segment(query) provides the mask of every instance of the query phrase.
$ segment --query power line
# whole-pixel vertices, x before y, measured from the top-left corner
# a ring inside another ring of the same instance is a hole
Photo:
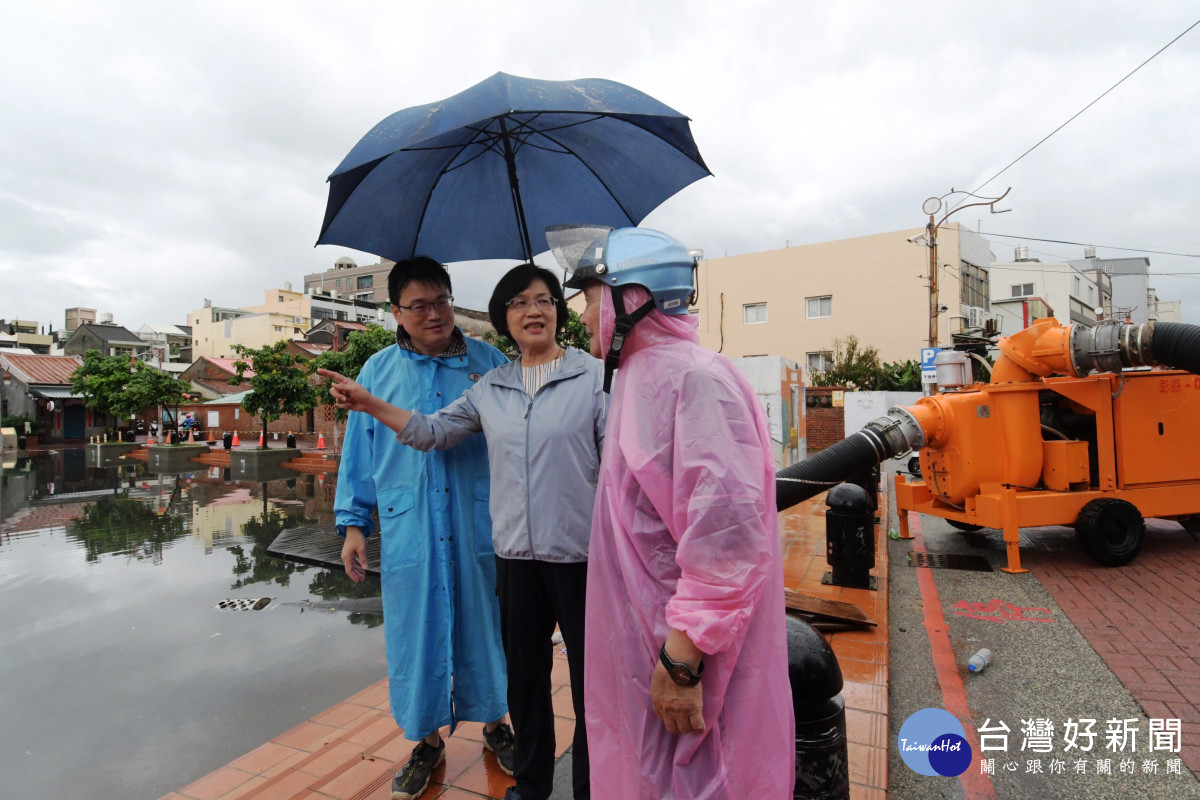
[[[1172,45],[1198,25],[1200,25],[1199,19],[1185,30],[1144,61],[1115,84],[1035,144],[990,178],[978,186],[971,194],[979,192],[982,188],[1005,172],[1085,112]]]
[[[1024,236],[993,233],[978,231],[978,235],[1022,240],[1090,247],[1101,247],[1107,249],[1124,251],[1191,258],[1200,258],[1200,254],[1193,254],[1153,250],[1149,249],[1124,247],[1060,240]]]

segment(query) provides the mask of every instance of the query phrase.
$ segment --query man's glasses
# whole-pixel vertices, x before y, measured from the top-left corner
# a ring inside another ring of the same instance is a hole
[[[398,308],[409,311],[418,316],[426,316],[431,310],[438,313],[453,307],[454,296],[448,296],[429,303],[415,303],[408,306],[397,304]]]
[[[514,297],[505,304],[510,309],[520,312],[529,308],[532,304],[536,304],[539,310],[548,311],[553,310],[558,301],[554,296],[545,295],[532,299],[520,296]]]

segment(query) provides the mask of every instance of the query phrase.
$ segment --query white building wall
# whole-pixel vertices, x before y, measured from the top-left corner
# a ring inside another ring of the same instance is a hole
[[[1090,324],[1095,321],[1094,313],[1085,313],[1101,304],[1100,293],[1094,282],[1086,275],[1067,263],[1055,262],[1045,263],[1024,261],[1020,262],[999,262],[993,265],[991,273],[991,299],[993,303],[1014,298],[1012,287],[1030,283],[1033,287],[1032,296],[1042,298],[1054,311],[1054,317],[1063,325],[1079,322]],[[1008,319],[1020,309],[1010,305],[992,309],[998,318],[1005,317],[1001,321],[1001,330],[1010,331],[1009,325],[1021,326],[1020,320]]]

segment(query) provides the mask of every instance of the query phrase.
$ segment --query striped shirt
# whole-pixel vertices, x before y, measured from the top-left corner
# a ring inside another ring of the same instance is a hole
[[[522,374],[524,386],[528,394],[532,398],[548,379],[554,370],[561,364],[564,355],[560,355],[551,361],[535,366],[522,366]]]

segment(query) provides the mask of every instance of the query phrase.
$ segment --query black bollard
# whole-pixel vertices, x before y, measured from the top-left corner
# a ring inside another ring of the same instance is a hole
[[[793,796],[794,800],[845,800],[849,797],[848,752],[845,718],[845,704],[841,694],[843,679],[836,656],[824,638],[808,624],[789,615],[786,619],[788,647],[789,672],[796,726],[796,779]]]
[[[23,452],[26,448],[27,442],[26,436],[22,434],[17,436],[17,449]]]
[[[872,513],[877,512],[879,487],[881,475],[880,468],[878,464],[857,475],[849,478],[845,482],[860,486],[866,491]]]
[[[874,512],[867,491],[854,483],[841,483],[828,492],[826,502],[828,509],[826,517],[827,561],[833,570],[823,576],[821,583],[855,588],[876,589],[876,579],[869,575],[869,571],[875,564]]]
[[[296,448],[296,438],[293,432],[288,432],[286,440],[286,448]]]
[[[222,434],[222,442],[224,450],[231,450],[232,444],[232,433],[227,431]]]
[[[169,442],[173,445],[178,444],[178,434],[176,430],[170,431]]]

